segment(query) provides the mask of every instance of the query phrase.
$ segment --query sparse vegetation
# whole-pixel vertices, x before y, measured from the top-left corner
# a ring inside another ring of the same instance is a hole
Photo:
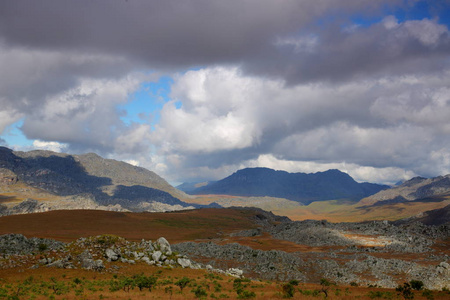
[[[410,283],[406,283],[406,281],[403,285],[399,285],[396,289],[397,293],[398,291],[400,296],[401,295],[405,300],[409,300],[414,298],[414,294],[411,288],[411,287]]]

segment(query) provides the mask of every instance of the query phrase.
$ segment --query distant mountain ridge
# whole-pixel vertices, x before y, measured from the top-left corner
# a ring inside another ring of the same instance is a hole
[[[399,185],[388,190],[384,190],[366,198],[361,200],[362,204],[368,205],[388,203],[415,201],[428,198],[450,196],[450,173],[448,175],[431,178],[415,177]]]
[[[26,184],[22,190],[28,186],[38,189],[51,195],[56,195],[62,197],[70,197],[83,195],[84,199],[94,200],[97,205],[110,206],[119,205],[124,209],[135,211],[146,210],[156,203],[181,207],[194,207],[190,204],[185,203],[180,200],[189,196],[173,187],[162,178],[153,172],[143,168],[134,166],[123,162],[110,159],[105,159],[93,153],[74,155],[38,150],[27,152],[14,151],[4,147],[0,147],[0,195],[3,189],[2,185]]]
[[[193,195],[220,194],[238,196],[249,196],[257,197],[266,196],[283,198],[307,204],[316,201],[343,199],[354,201],[358,201],[363,198],[371,195],[389,187],[390,186],[368,183],[358,183],[352,177],[345,173],[338,170],[330,170],[322,172],[308,174],[304,173],[289,173],[285,171],[278,171],[267,168],[247,168],[238,171],[231,175],[223,179],[204,186],[185,191]],[[192,184],[188,186],[192,189]]]

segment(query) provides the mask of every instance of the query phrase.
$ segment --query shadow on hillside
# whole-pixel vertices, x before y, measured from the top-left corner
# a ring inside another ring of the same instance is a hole
[[[114,194],[111,196],[103,192],[102,188],[113,184],[112,179],[107,177],[98,177],[89,174],[80,162],[76,161],[73,156],[60,156],[56,155],[42,156],[38,156],[31,154],[25,154],[24,157],[15,155],[12,150],[3,147],[0,151],[0,166],[9,169],[18,175],[20,181],[24,182],[31,186],[42,189],[60,196],[68,196],[82,194],[92,194],[95,198],[97,203],[104,205],[113,204],[120,204],[124,207],[132,207],[141,202],[156,201],[166,203],[172,205],[179,205],[186,206],[186,204],[168,193],[160,190],[139,185],[131,186],[126,186],[120,185],[115,187]]]
[[[153,201],[163,202],[172,205],[180,205],[185,206],[187,204],[174,197],[170,194],[166,192],[160,190],[138,185],[130,186],[126,186],[120,185],[117,186],[113,196],[113,198],[117,200],[120,199],[121,201],[126,200],[136,203],[143,201],[147,201],[151,199]]]
[[[111,178],[100,177],[89,175],[82,165],[71,156],[61,157],[52,155],[48,157],[37,157],[23,158],[24,165],[22,163],[24,169],[19,176],[20,179],[33,186],[47,190],[61,196],[65,196],[83,193],[91,193],[97,196],[108,196],[99,189],[103,186],[112,184]]]

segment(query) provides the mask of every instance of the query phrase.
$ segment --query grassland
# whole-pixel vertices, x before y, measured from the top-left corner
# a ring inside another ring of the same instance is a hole
[[[270,198],[270,201],[264,201],[264,197],[248,197],[217,195],[203,195],[189,200],[190,203],[207,204],[214,202],[228,207],[233,206],[255,206],[273,212],[274,214],[286,216],[293,220],[298,221],[310,219],[315,220],[327,220],[331,222],[359,222],[373,220],[388,220],[392,221],[404,218],[412,217],[425,211],[442,208],[450,204],[450,196],[445,197],[437,201],[409,202],[388,204],[373,206],[369,206],[359,203],[342,200],[334,200],[314,202],[306,206],[285,199],[275,198]]]
[[[42,213],[6,216],[0,218],[0,234],[13,233],[19,233],[28,236],[51,238],[63,241],[72,241],[80,237],[107,234],[117,235],[133,241],[144,239],[156,239],[162,236],[170,239],[171,243],[175,243],[200,239],[212,239],[236,231],[255,228],[256,224],[251,219],[255,212],[250,211],[219,209],[206,209],[161,213],[133,213],[92,210],[71,210],[53,211]]]
[[[372,299],[403,299],[399,292],[392,289],[384,289],[373,287],[341,286],[332,284],[328,286],[319,284],[301,284],[283,282],[240,279],[220,274],[210,273],[204,270],[159,268],[142,264],[131,266],[122,264],[115,273],[100,273],[92,271],[42,268],[20,272],[16,270],[0,270],[0,299],[171,299],[175,300],[180,299],[284,299],[288,298],[299,299],[337,299],[350,300],[357,299],[361,300]],[[441,300],[448,299],[450,295],[449,291],[412,291],[414,299],[430,299]],[[154,279],[151,288],[145,287],[141,290],[137,285],[137,279],[142,276]],[[186,282],[186,287],[180,288],[182,281]]]

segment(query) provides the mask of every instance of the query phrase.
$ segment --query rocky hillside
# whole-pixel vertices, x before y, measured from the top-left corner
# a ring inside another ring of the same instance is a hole
[[[19,232],[12,229],[25,224],[57,223],[62,226],[29,226],[19,231],[28,236],[46,237],[46,240],[31,238],[27,239],[17,234],[0,235],[0,270],[14,268],[20,271],[30,268],[87,268],[109,272],[121,267],[128,269],[135,265],[138,270],[147,265],[171,267],[204,268],[210,270],[233,270],[232,273],[250,278],[283,281],[296,280],[307,283],[313,283],[325,278],[340,284],[376,285],[382,287],[393,288],[405,281],[421,280],[427,288],[440,290],[450,286],[450,229],[449,224],[431,226],[416,222],[401,224],[385,221],[354,223],[332,223],[324,221],[293,221],[259,209],[247,208],[235,209],[211,209],[155,214],[145,214],[97,212],[93,214],[72,212],[68,218],[65,211],[23,216],[10,216],[1,218],[0,231]],[[81,234],[92,235],[93,230],[107,230],[111,235],[102,235],[89,238],[80,238]],[[64,235],[70,239],[63,238],[68,244],[62,244],[47,239],[61,239]],[[38,217],[37,223],[23,222],[31,217]],[[52,219],[52,215],[60,215],[61,219]],[[117,237],[123,234],[130,241]],[[176,242],[169,246],[167,240]],[[162,235],[168,240],[156,238]],[[159,239],[152,243],[148,239]],[[74,219],[77,214],[80,218]]]
[[[440,176],[433,178],[428,178],[416,177],[409,180],[398,186],[385,190],[379,192],[371,196],[361,200],[361,204],[368,205],[372,205],[380,202],[380,204],[396,203],[409,201],[424,200],[435,201],[441,198],[450,196],[450,175]]]
[[[442,208],[428,211],[426,211],[410,218],[400,220],[396,221],[397,224],[401,224],[419,222],[428,225],[437,225],[450,224],[450,205],[446,205],[448,206]]]
[[[315,201],[319,201],[341,199],[356,201],[390,187],[387,186],[368,183],[358,183],[347,174],[337,170],[331,170],[311,174],[301,173],[290,173],[283,171],[277,171],[267,168],[248,168],[240,170],[233,174],[219,181],[211,183],[207,185],[192,189],[192,185],[186,185],[190,194],[204,195],[207,194],[216,194],[242,196],[252,196],[257,197],[266,196],[283,198],[308,204]]]
[[[154,172],[122,162],[104,158],[92,153],[81,155],[73,155],[44,151],[16,152],[4,147],[0,147],[0,194],[7,192],[13,196],[16,192],[23,194],[29,191],[30,197],[39,196],[43,198],[63,199],[72,203],[67,207],[53,203],[46,203],[46,208],[51,207],[71,209],[77,208],[73,199],[82,199],[93,202],[88,207],[80,206],[79,208],[105,208],[114,206],[113,210],[151,211],[155,211],[155,206],[169,206],[160,209],[166,209],[173,210],[169,207],[174,205],[174,209],[195,207],[187,204],[180,200],[189,196],[171,186]],[[47,210],[41,207],[39,211]]]

